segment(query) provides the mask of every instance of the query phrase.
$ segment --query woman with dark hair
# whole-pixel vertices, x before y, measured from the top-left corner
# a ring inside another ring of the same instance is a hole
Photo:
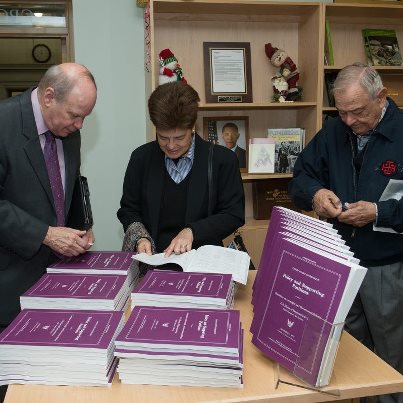
[[[183,253],[206,244],[222,245],[222,240],[244,224],[244,197],[243,186],[236,155],[230,150],[218,145],[212,145],[201,138],[193,131],[197,117],[199,97],[196,91],[188,84],[178,81],[161,85],[154,90],[149,99],[148,104],[150,118],[156,129],[156,141],[145,144],[133,151],[127,168],[123,186],[123,194],[117,215],[125,230],[124,249],[148,254],[165,252],[166,255]],[[211,163],[211,179],[208,178],[210,147],[213,147]]]

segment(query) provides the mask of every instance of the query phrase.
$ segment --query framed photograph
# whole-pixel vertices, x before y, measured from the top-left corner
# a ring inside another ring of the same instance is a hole
[[[252,91],[251,65],[250,46],[250,42],[204,42],[203,46],[205,73],[205,90],[207,103],[249,103],[253,102]]]
[[[247,165],[248,148],[249,140],[249,116],[221,116],[219,117],[203,117],[203,136],[205,140],[224,146],[232,150],[236,153],[241,171],[246,171]]]

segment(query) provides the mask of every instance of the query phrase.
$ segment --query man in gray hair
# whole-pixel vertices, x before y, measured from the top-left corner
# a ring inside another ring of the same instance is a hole
[[[387,97],[387,92],[377,71],[363,64],[356,63],[345,67],[340,71],[334,83],[333,93],[339,117],[325,121],[323,127],[303,150],[296,162],[289,190],[295,205],[304,210],[314,210],[317,215],[332,222],[361,263],[368,271],[355,301],[346,320],[346,329],[354,336],[403,375],[403,234],[403,200],[401,196],[403,189],[403,114],[392,100]],[[383,192],[392,179],[401,182],[400,195],[380,201]],[[403,393],[379,396],[379,402],[403,402]]]

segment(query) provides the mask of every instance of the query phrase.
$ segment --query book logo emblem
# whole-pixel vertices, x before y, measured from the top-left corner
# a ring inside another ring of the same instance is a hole
[[[44,330],[48,330],[50,326],[48,325],[44,326],[41,328]]]
[[[287,325],[290,329],[294,324],[294,321],[292,321],[289,319],[287,319]]]
[[[163,322],[162,327],[169,327],[169,323],[167,322],[165,323],[164,324]]]

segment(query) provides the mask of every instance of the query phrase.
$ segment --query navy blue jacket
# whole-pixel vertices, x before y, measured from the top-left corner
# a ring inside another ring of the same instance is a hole
[[[353,162],[353,134],[350,128],[344,124],[340,118],[332,119],[325,121],[324,126],[302,152],[297,160],[294,169],[294,176],[289,185],[289,191],[294,202],[298,207],[308,211],[312,210],[312,199],[316,191],[322,188],[330,189],[344,202],[368,201],[377,203],[378,211],[377,226],[389,227],[399,232],[403,232],[403,199],[378,202],[390,179],[403,180],[403,114],[392,100],[388,98],[389,104],[384,117],[372,135],[365,151],[359,176],[357,176]],[[339,231],[357,257],[363,265],[371,266],[388,264],[403,260],[403,235],[374,231],[372,222],[361,228],[355,228],[350,225],[343,224],[335,219],[330,220]]]

